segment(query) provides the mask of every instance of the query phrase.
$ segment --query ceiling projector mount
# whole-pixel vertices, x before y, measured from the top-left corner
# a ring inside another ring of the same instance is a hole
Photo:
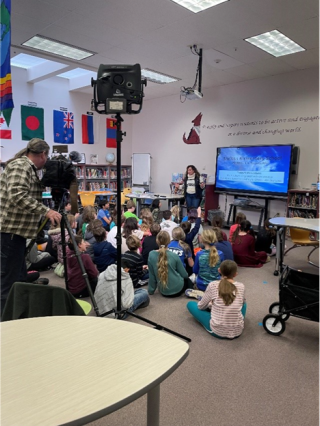
[[[201,91],[202,75],[202,48],[198,49],[197,45],[191,45],[193,46],[189,46],[192,53],[195,55],[199,56],[198,66],[197,68],[195,81],[192,87],[186,87],[182,86],[180,89],[180,101],[183,103],[187,99],[191,100],[198,99],[202,99],[203,95]],[[196,86],[198,82],[198,88],[196,91]]]

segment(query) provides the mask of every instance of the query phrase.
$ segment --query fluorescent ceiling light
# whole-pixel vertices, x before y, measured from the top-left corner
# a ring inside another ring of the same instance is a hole
[[[46,38],[42,36],[36,35],[22,44],[22,45],[53,54],[65,57],[70,59],[81,60],[90,57],[95,53],[83,50],[76,47],[62,43],[58,41]]]
[[[21,68],[28,69],[34,66],[42,64],[49,61],[45,59],[21,53],[11,58],[10,63],[11,61],[11,66],[19,67]]]
[[[178,78],[174,77],[164,74],[145,68],[147,69],[142,69],[141,72],[142,77],[143,77],[152,82],[160,84],[165,84],[181,80]]]
[[[171,0],[178,4],[195,13],[197,13],[217,5],[224,2],[225,2],[230,0]]]
[[[81,68],[75,68],[75,69],[62,73],[56,76],[68,79],[71,79],[77,77],[85,76],[89,76],[96,77],[96,73],[92,71]]]
[[[272,31],[253,37],[244,40],[267,52],[276,57],[278,57],[303,51],[306,50],[300,46],[296,43],[277,30]]]

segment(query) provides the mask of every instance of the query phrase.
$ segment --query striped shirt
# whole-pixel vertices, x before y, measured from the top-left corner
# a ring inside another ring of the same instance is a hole
[[[132,280],[133,284],[134,287],[138,287],[138,283],[145,273],[143,270],[143,260],[142,255],[141,255],[134,251],[128,251],[125,252],[122,256],[122,258],[126,260],[129,263],[130,267],[129,273]]]
[[[23,156],[12,161],[6,166],[0,178],[0,202],[1,206],[0,219],[0,232],[19,235],[25,238],[35,238],[41,216],[45,216],[49,209],[42,204],[42,186],[36,172],[36,168],[32,161],[27,157]]]
[[[210,326],[211,331],[221,337],[232,338],[239,336],[242,332],[244,327],[244,319],[241,310],[245,301],[245,285],[239,282],[233,282],[237,289],[236,297],[231,305],[227,306],[225,305],[223,300],[219,295],[219,285],[220,281],[213,281],[208,286],[202,298],[198,303],[198,307],[201,311],[207,309],[212,302]]]

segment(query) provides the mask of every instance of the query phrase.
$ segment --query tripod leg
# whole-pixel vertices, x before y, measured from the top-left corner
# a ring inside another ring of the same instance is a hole
[[[66,250],[66,244],[67,246],[65,235],[65,220],[62,218],[60,225],[61,229],[61,239],[63,256],[64,272],[65,285],[67,290],[68,290],[68,274],[67,269]]]
[[[62,211],[62,217],[61,222],[63,221],[68,231],[69,236],[73,243],[74,248],[78,263],[81,269],[82,275],[86,283],[89,294],[96,314],[98,316],[100,316],[98,307],[95,300],[88,277],[81,258],[81,254],[77,246],[71,226],[66,217],[66,213]]]

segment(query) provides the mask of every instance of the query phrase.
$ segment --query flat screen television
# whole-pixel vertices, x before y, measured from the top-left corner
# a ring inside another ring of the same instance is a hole
[[[223,147],[217,148],[215,191],[247,195],[257,195],[263,197],[272,195],[281,197],[287,195],[289,187],[290,173],[292,158],[292,154],[294,145],[258,145],[254,146],[239,146]]]

